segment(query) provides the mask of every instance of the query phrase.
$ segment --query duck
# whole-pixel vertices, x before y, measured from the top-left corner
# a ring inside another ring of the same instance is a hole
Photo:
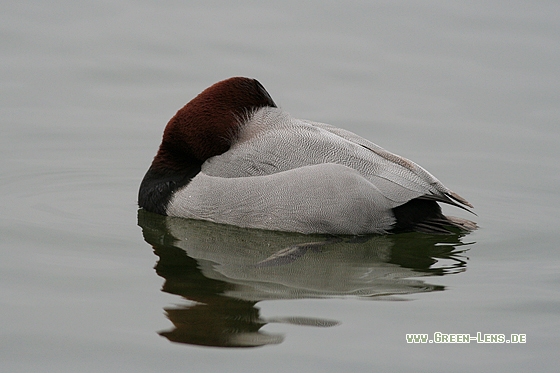
[[[182,218],[202,220],[248,228],[309,234],[356,235],[419,232],[434,234],[471,231],[477,228],[476,223],[466,219],[443,215],[440,203],[452,205],[471,212],[472,205],[465,199],[449,189],[422,167],[412,161],[388,151],[370,141],[351,132],[328,124],[294,118],[278,106],[258,79],[243,77],[233,77],[213,84],[190,101],[171,118],[164,130],[161,144],[140,185],[138,196],[138,207],[153,213]]]

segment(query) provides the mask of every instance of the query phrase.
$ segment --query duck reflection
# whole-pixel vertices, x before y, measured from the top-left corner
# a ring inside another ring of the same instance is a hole
[[[264,319],[255,304],[262,300],[312,298],[357,297],[369,299],[393,299],[398,295],[445,290],[443,286],[430,284],[414,278],[463,272],[467,267],[463,257],[464,245],[459,234],[436,236],[415,233],[383,236],[337,237],[254,230],[193,220],[163,216],[139,210],[138,222],[142,229],[145,241],[151,245],[159,259],[155,267],[157,274],[165,279],[162,291],[184,297],[190,304],[164,309],[174,328],[159,333],[171,341],[197,345],[227,347],[251,347],[281,343],[284,335],[268,333],[261,330],[264,325],[275,322],[324,327],[338,325],[337,321],[318,318],[289,317]]]

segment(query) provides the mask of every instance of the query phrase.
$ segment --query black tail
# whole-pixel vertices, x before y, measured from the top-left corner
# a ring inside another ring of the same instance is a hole
[[[419,199],[414,199],[402,205],[392,209],[396,219],[396,223],[390,231],[394,233],[409,232],[414,231],[433,234],[449,234],[453,233],[453,228],[463,231],[471,231],[477,228],[477,224],[469,220],[453,217],[448,217],[442,214],[441,208],[437,202],[433,200]]]

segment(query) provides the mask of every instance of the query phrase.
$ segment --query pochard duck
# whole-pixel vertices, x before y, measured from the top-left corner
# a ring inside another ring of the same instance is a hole
[[[476,224],[466,219],[444,216],[438,201],[468,210],[472,205],[414,162],[390,152],[351,132],[326,124],[294,118],[277,106],[267,91],[257,80],[243,77],[233,77],[210,86],[180,109],[167,125],[158,151],[140,186],[138,201],[141,208],[158,214],[209,221],[243,227],[290,232],[358,235],[362,234],[413,231],[432,233],[449,233],[449,226],[468,231],[476,228]]]

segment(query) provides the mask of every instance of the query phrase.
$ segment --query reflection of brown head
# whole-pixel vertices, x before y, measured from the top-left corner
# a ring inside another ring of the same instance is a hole
[[[169,293],[179,295],[188,300],[196,302],[195,304],[182,307],[165,309],[167,317],[174,324],[174,329],[158,333],[173,342],[205,346],[226,347],[254,347],[274,343],[279,343],[284,339],[281,335],[264,333],[258,330],[267,323],[259,318],[259,310],[254,306],[256,302],[251,302],[230,298],[221,294],[232,286],[225,282],[208,278],[203,275],[197,265],[196,261],[188,256],[185,251],[168,244],[162,244],[165,240],[158,244],[153,245],[155,254],[159,256],[159,260],[155,267],[156,273],[165,279],[162,291]]]
[[[196,304],[192,307],[165,309],[168,318],[174,325],[175,329],[158,333],[173,342],[187,343],[197,345],[221,347],[254,347],[274,343],[280,343],[283,339],[282,335],[264,333],[258,330],[266,323],[259,319],[259,312],[252,302],[237,301],[230,298],[217,296],[214,303],[206,304]]]

